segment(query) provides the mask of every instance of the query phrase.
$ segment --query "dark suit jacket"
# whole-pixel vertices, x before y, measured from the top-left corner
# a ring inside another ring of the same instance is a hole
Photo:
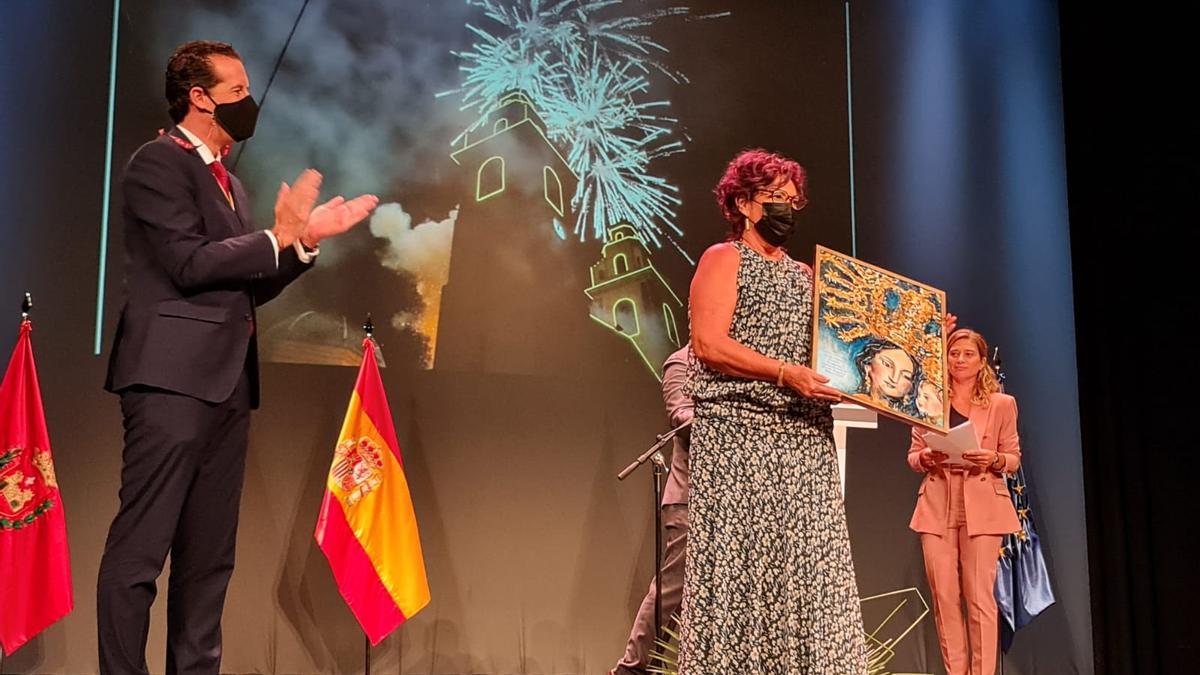
[[[688,360],[689,348],[685,346],[668,357],[664,364],[662,391],[664,402],[671,427],[674,428],[693,418],[693,403],[686,391],[689,364]],[[690,426],[677,434],[673,441],[671,467],[664,489],[662,500],[662,506],[688,504],[690,489],[689,458]]]
[[[250,379],[252,407],[258,404],[258,369],[255,332],[255,306],[267,302],[308,268],[290,247],[280,250],[277,268],[270,238],[252,226],[249,201],[238,179],[230,174],[236,210],[231,207],[199,152],[181,146],[165,134],[139,148],[130,159],[123,178],[125,251],[125,301],[114,340],[105,388],[117,393],[136,384],[171,391],[214,403],[228,399],[245,367]],[[169,134],[184,138],[177,127]]]

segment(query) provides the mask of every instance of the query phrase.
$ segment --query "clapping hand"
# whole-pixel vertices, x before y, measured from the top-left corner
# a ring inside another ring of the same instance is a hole
[[[309,249],[314,248],[324,239],[344,233],[363,220],[377,207],[379,200],[375,195],[362,195],[350,200],[338,195],[321,204],[316,206],[323,177],[320,173],[312,169],[306,169],[290,186],[286,183],[281,183],[275,206],[275,226],[271,229],[280,247],[285,248],[298,240]]]
[[[320,173],[312,169],[305,169],[290,186],[286,183],[281,183],[274,209],[275,221],[272,231],[280,248],[287,248],[300,237],[311,215],[318,196],[322,178]]]
[[[366,194],[347,201],[343,196],[336,196],[313,209],[303,232],[300,237],[301,243],[308,248],[314,248],[324,239],[343,233],[366,218],[378,205],[379,200],[375,195]]]

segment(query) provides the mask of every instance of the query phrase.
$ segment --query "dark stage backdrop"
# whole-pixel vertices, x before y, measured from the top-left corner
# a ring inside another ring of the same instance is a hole
[[[265,226],[274,185],[311,165],[325,172],[328,192],[377,192],[384,203],[370,223],[324,247],[316,269],[260,315],[265,405],[254,417],[237,564],[225,613],[225,672],[355,672],[362,666],[362,639],[310,537],[331,452],[353,381],[361,319],[372,312],[388,367],[384,373],[422,533],[434,601],[372,653],[375,670],[406,673],[579,673],[604,671],[616,661],[650,572],[654,536],[646,477],[619,484],[613,475],[664,428],[657,372],[663,357],[687,338],[686,294],[696,258],[724,232],[710,192],[726,161],[743,146],[764,146],[795,157],[809,169],[811,202],[793,256],[807,260],[818,242],[947,289],[951,310],[1002,345],[1013,391],[1022,403],[1022,432],[1038,520],[1061,602],[1019,635],[1005,672],[1091,672],[1074,374],[1055,15],[1037,3],[989,3],[969,11],[954,3],[733,2],[657,3],[626,2],[588,13],[590,38],[570,38],[578,13],[549,11],[528,23],[529,2],[460,3],[310,2],[264,100],[264,89],[303,2],[162,3],[122,1],[112,62],[112,8],[92,3],[17,4],[0,30],[1,195],[9,215],[0,235],[0,292],[12,297],[14,330],[20,291],[36,295],[35,341],[71,538],[78,609],[4,663],[4,672],[95,673],[94,580],[107,526],[115,509],[121,442],[117,400],[99,389],[121,293],[120,197],[105,190],[106,161],[112,159],[113,187],[127,156],[169,122],[161,98],[163,64],[175,43],[199,37],[231,41],[242,53],[263,112],[257,135],[233,156]],[[886,667],[891,672],[941,672],[932,618],[914,611],[928,596],[916,536],[906,529],[918,479],[903,463],[908,428],[885,420],[877,430],[852,430],[847,471],[847,506],[861,592],[873,617],[907,601],[886,632],[917,622]],[[148,651],[152,671],[162,672],[164,607],[158,604]],[[106,147],[109,72],[116,75],[111,154]],[[647,19],[635,30],[608,21],[629,15]]]
[[[1089,597],[1073,315],[1073,295],[1067,207],[1057,8],[1053,3],[923,2],[852,3],[855,142],[857,175],[859,255],[948,290],[948,305],[963,325],[977,328],[1000,350],[1009,390],[1018,400],[1023,463],[1033,496],[1032,509],[1059,601],[1018,634],[1004,672],[1041,673],[1092,673]]]
[[[1192,25],[1180,8],[1146,5],[1115,14],[1077,3],[1062,6],[1064,91],[1075,282],[1081,417],[1087,497],[1089,561],[1093,587],[1092,607],[1096,673],[1192,673],[1200,656],[1200,624],[1194,620],[1194,608],[1200,605],[1200,589],[1195,582],[1195,563],[1200,554],[1200,537],[1194,523],[1195,482],[1190,467],[1193,443],[1191,419],[1194,386],[1185,369],[1165,378],[1139,354],[1178,354],[1178,326],[1195,316],[1195,186],[1200,179],[1200,132],[1195,124],[1190,89],[1177,85],[1192,72]],[[1136,321],[1122,321],[1113,308],[1136,307],[1138,317],[1166,317],[1167,328],[1138,329]],[[1121,83],[1120,96],[1112,96],[1113,83]],[[1133,273],[1113,273],[1128,266]]]

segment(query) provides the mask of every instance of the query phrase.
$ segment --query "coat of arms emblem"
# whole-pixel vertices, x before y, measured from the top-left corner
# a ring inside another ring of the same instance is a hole
[[[53,506],[54,500],[51,490],[58,487],[49,453],[35,448],[27,456],[22,447],[13,447],[0,454],[0,529],[18,529],[33,522],[40,515]]]
[[[340,488],[345,493],[347,506],[353,506],[382,483],[382,447],[369,437],[364,436],[357,439],[348,439],[340,443],[335,450],[335,458],[332,473]]]

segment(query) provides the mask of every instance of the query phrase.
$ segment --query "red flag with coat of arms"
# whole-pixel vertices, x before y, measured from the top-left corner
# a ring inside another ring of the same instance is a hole
[[[17,343],[0,387],[0,644],[6,654],[11,654],[44,629],[69,613],[74,605],[64,510],[55,474],[31,343],[31,323],[27,319],[22,322]]]

